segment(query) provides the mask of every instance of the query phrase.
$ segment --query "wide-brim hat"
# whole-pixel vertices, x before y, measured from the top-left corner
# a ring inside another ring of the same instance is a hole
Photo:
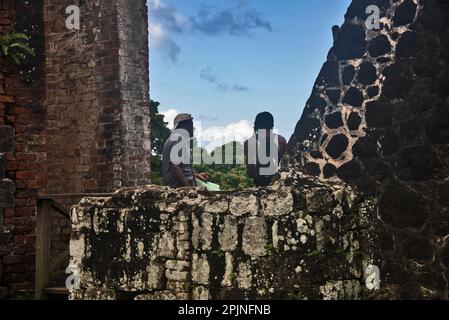
[[[190,120],[193,120],[193,118],[191,114],[186,113],[182,113],[180,114],[179,114],[175,117],[174,122],[173,130],[177,129],[177,126],[182,122]]]

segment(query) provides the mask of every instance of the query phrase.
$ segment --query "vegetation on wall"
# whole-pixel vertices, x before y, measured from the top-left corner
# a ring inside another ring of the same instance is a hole
[[[14,33],[0,34],[0,42],[1,54],[5,57],[10,59],[15,65],[19,65],[29,56],[35,57],[34,49],[30,47],[28,43],[30,39],[30,37],[22,33],[12,32]]]

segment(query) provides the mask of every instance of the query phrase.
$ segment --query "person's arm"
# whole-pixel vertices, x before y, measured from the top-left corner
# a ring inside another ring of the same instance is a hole
[[[191,186],[187,179],[185,177],[183,173],[181,168],[177,165],[176,165],[171,162],[170,163],[170,169],[175,179],[180,183],[182,187],[189,187]]]
[[[204,181],[208,181],[209,179],[209,175],[206,173],[194,173],[194,177]]]

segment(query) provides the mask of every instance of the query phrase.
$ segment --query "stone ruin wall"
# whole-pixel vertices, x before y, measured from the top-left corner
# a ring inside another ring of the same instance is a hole
[[[328,178],[338,178],[348,183],[365,195],[375,195],[378,199],[380,221],[377,230],[381,252],[379,257],[383,288],[378,297],[391,298],[448,298],[449,254],[449,180],[449,19],[449,2],[439,0],[370,1],[354,0],[348,9],[345,21],[329,54],[328,60],[321,71],[303,115],[289,143],[289,157],[284,164],[286,170],[299,171]],[[381,30],[366,30],[363,23],[366,19],[365,9],[370,3],[381,7]]]
[[[49,0],[44,2],[46,29],[46,51],[47,57],[45,62],[47,123],[47,150],[48,178],[46,188],[47,193],[89,193],[110,192],[121,187],[133,187],[148,183],[150,178],[149,113],[148,45],[147,10],[145,1],[132,2],[123,0],[92,1]],[[72,4],[79,5],[81,18],[80,30],[68,30],[65,25],[65,8]]]
[[[0,237],[1,241],[0,261],[0,287],[8,287],[11,294],[34,288],[36,208],[38,194],[98,193],[111,192],[120,187],[133,187],[149,183],[150,171],[150,160],[148,92],[148,25],[146,1],[105,0],[101,1],[36,0],[0,0],[0,32],[25,32],[32,37],[31,44],[37,54],[36,58],[29,59],[21,69],[0,56],[0,152],[5,175],[0,171]],[[53,219],[51,246],[52,258],[68,248],[71,230],[70,221],[55,213]],[[79,5],[81,12],[81,30],[68,30],[65,25],[66,15],[65,8],[70,5]],[[12,191],[9,180],[13,182],[15,203],[8,208],[3,209],[3,201]],[[77,198],[58,198],[58,202],[68,209],[82,197]],[[64,282],[58,281],[50,285],[61,286]]]
[[[72,265],[80,271],[80,289],[71,291],[71,299],[134,299],[139,300],[172,299],[359,299],[367,294],[365,280],[374,261],[374,236],[372,232],[376,214],[374,203],[361,198],[348,187],[340,183],[331,183],[299,174],[271,187],[262,189],[250,189],[235,193],[211,194],[205,190],[191,189],[174,190],[165,187],[149,186],[133,189],[124,189],[107,198],[85,198],[72,209],[73,232],[70,248]]]

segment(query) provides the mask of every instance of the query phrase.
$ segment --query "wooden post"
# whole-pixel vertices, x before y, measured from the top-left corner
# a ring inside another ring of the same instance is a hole
[[[36,254],[35,285],[35,299],[40,300],[45,299],[45,294],[44,290],[48,285],[50,269],[50,264],[51,254],[50,250],[51,224],[51,204],[50,200],[43,199],[39,199],[37,207],[36,241]]]

